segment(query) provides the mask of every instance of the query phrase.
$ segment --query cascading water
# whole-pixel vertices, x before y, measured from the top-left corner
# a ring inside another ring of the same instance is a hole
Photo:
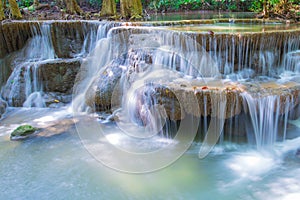
[[[55,92],[68,92],[69,88],[58,88],[52,80],[61,79],[61,83],[66,83],[73,79],[72,71],[60,72],[64,64],[68,63],[67,69],[73,69],[76,59],[83,59],[73,90],[73,106],[76,131],[70,118],[70,112],[65,107],[36,109],[32,108],[10,108],[5,118],[1,120],[0,147],[2,195],[7,199],[22,197],[28,199],[42,196],[46,198],[86,198],[89,190],[91,198],[105,197],[118,199],[128,197],[135,199],[151,199],[153,194],[161,194],[160,198],[209,199],[272,199],[288,197],[299,197],[299,138],[290,140],[289,135],[295,126],[299,127],[299,34],[277,35],[267,33],[251,34],[245,33],[224,35],[223,33],[195,34],[169,31],[164,28],[131,27],[103,22],[92,22],[93,29],[87,23],[83,23],[84,28],[78,32],[69,34],[82,39],[82,45],[71,53],[57,53],[59,48],[67,48],[75,42],[57,47],[53,33],[58,25],[46,22],[37,27],[23,49],[13,53],[24,55],[15,60],[14,71],[2,89],[2,94],[11,105],[17,103],[12,91],[23,91],[24,101],[20,101],[18,105],[32,107],[49,106],[45,101],[45,94],[49,95]],[[8,134],[20,124],[27,123],[44,129],[31,139],[18,143],[8,141]],[[103,164],[118,170],[137,173],[167,167],[155,173],[137,176],[119,173],[102,167],[82,147],[82,143],[94,157],[102,156]],[[50,36],[47,27],[51,30],[52,47],[48,48],[34,39]],[[38,47],[46,49],[50,54],[36,54],[31,52]],[[159,162],[175,155],[174,159],[161,166]],[[198,134],[200,142],[191,143],[195,137],[192,131]],[[59,75],[45,81],[45,76],[50,78],[52,71]],[[258,151],[251,145],[244,144],[245,139],[249,143],[257,145]],[[98,136],[101,129],[106,137]],[[292,137],[300,137],[297,130]],[[212,147],[218,141],[223,144]],[[32,42],[31,51],[27,50]],[[7,61],[1,60],[2,66]],[[186,154],[181,154],[190,147]],[[118,163],[122,168],[115,167]],[[49,88],[49,81],[53,87]],[[72,78],[67,79],[65,74]],[[43,67],[51,69],[47,71]],[[174,165],[168,166],[175,161]]]
[[[281,113],[280,108],[280,97],[276,96],[270,96],[264,97],[254,98],[247,93],[243,93],[243,97],[245,100],[245,105],[247,108],[249,113],[255,136],[256,143],[259,149],[268,146],[272,146],[277,140],[279,130],[277,129],[282,125],[279,120],[281,119],[283,115],[288,116],[289,110],[293,107],[292,103],[293,101],[288,99],[287,104],[283,113]],[[286,117],[283,121],[283,135],[284,133],[283,139],[285,139],[286,127],[288,122]]]
[[[291,51],[287,53],[284,57],[284,70],[290,71],[291,72],[300,73],[300,52],[299,50],[297,51]]]
[[[73,107],[75,111],[99,110],[86,100],[89,90],[96,87],[95,83],[100,75],[113,77],[118,73],[121,89],[122,103],[114,103],[123,109],[127,109],[127,115],[131,121],[138,121],[139,114],[133,113],[132,108],[139,109],[137,91],[129,92],[133,88],[141,88],[145,83],[154,85],[152,95],[148,95],[152,100],[143,99],[144,102],[158,102],[156,95],[158,83],[168,88],[168,84],[180,85],[184,86],[189,80],[196,96],[204,88],[226,88],[228,82],[235,82],[243,84],[252,79],[265,81],[269,76],[277,78],[283,71],[287,70],[293,73],[298,73],[298,53],[299,43],[298,36],[293,35],[281,35],[276,39],[274,35],[266,37],[262,34],[253,35],[248,33],[240,34],[186,34],[181,32],[164,30],[160,28],[127,27],[127,23],[120,27],[112,28],[121,25],[116,23],[100,23],[91,22],[95,28],[88,31],[88,23],[84,23],[84,40],[80,51],[74,56],[83,57],[90,53],[84,60],[74,88],[73,97]],[[17,53],[18,57],[23,57],[25,61],[16,61],[14,70],[6,84],[2,89],[2,95],[10,105],[30,107],[46,107],[43,91],[45,87],[41,78],[40,65],[58,58],[55,51],[57,47],[53,45],[51,30],[52,24],[43,22],[37,26],[31,26],[33,38],[29,39],[25,47]],[[286,127],[288,117],[281,111],[278,115],[278,100],[271,101],[264,98],[255,97],[247,91],[237,94],[233,98],[236,105],[232,107],[226,105],[226,115],[226,119],[236,115],[240,112],[240,95],[243,99],[244,111],[250,108],[259,107],[257,110],[249,112],[250,119],[258,146],[274,143],[277,136],[266,136],[272,141],[266,141],[261,135],[265,134],[263,130],[269,130],[268,135],[272,135],[272,132],[277,132],[276,128],[262,128],[262,126],[270,126],[278,121],[278,117],[286,119],[284,123]],[[204,126],[209,128],[208,122],[212,112],[210,106],[214,99],[213,94],[197,97],[201,104],[205,105],[200,116],[204,116]],[[164,82],[159,82],[161,78],[153,80],[148,75],[156,76],[160,73],[167,74],[171,71],[179,74],[170,79],[166,78]],[[275,117],[272,123],[259,122],[269,115],[265,107],[272,109]],[[295,107],[293,97],[284,103],[289,106],[284,109],[288,112]],[[111,105],[110,95],[108,95],[108,102],[103,106],[110,109]],[[168,110],[168,115],[175,115],[177,108],[173,108],[172,112]],[[141,106],[144,113],[151,113],[145,106]],[[112,63],[119,66],[114,69],[109,69]],[[213,85],[215,80],[219,81],[218,86]],[[233,103],[227,99],[227,104]],[[152,127],[162,127],[153,124]],[[115,87],[114,83],[108,87]],[[221,120],[222,113],[218,115]],[[143,85],[135,85],[140,82]],[[271,48],[278,45],[276,49]]]
[[[211,36],[203,35],[199,46],[199,37],[187,36],[183,33],[150,28],[121,27],[110,29],[108,37],[99,40],[97,46],[93,52],[86,60],[82,80],[75,88],[75,94],[79,93],[73,102],[74,108],[82,111],[89,107],[94,111],[98,109],[91,103],[87,106],[85,102],[100,102],[104,100],[95,100],[95,95],[89,95],[97,90],[97,80],[99,76],[108,74],[113,77],[116,71],[109,69],[111,61],[118,65],[120,85],[121,89],[117,89],[116,83],[109,86],[113,90],[118,90],[117,94],[123,96],[112,100],[112,110],[118,110],[119,105],[124,112],[126,117],[117,117],[135,122],[142,121],[142,124],[152,127],[161,127],[163,126],[143,121],[148,119],[154,123],[151,117],[146,115],[151,115],[151,106],[147,108],[142,102],[157,104],[157,84],[167,85],[178,80],[190,79],[192,83],[196,81],[200,88],[228,88],[227,83],[236,82],[247,88],[247,81],[253,78],[259,82],[269,75],[276,76],[289,66],[286,55],[298,48],[299,42],[294,34],[277,40],[272,37],[256,36],[258,40],[252,40],[252,34],[226,36],[220,35]],[[254,98],[252,93],[241,89],[240,99],[238,94],[226,102],[226,94],[224,104],[215,104],[212,108],[219,111],[225,109],[225,116],[221,113],[213,114],[222,121],[229,116],[234,116],[242,110],[249,114],[251,128],[246,131],[248,135],[255,135],[255,142],[259,148],[274,144],[278,136],[278,122],[283,118],[283,130],[279,130],[285,137],[288,117],[288,112],[295,107],[293,97],[286,98],[284,102],[280,101],[282,97],[273,94],[269,91],[270,95],[262,98],[258,93]],[[204,113],[204,126],[209,127],[207,117],[212,115],[210,106],[202,109],[209,113]],[[152,93],[145,96],[139,96],[142,87],[147,87]],[[209,106],[215,100],[214,93],[205,97],[210,104],[203,104]],[[168,79],[166,75],[171,72],[179,72],[178,76]],[[220,134],[222,138],[223,125],[218,125]],[[114,61],[123,56],[119,64]],[[271,50],[274,45],[280,46],[280,48]],[[282,112],[281,103],[286,106]],[[228,78],[225,80],[221,80],[222,75]],[[161,119],[160,114],[152,114]],[[155,123],[166,123],[159,120]],[[165,73],[164,78],[159,75]],[[229,127],[234,126],[231,121]],[[241,100],[244,105],[239,105]],[[235,102],[234,106],[228,105]],[[216,79],[219,83],[215,85]],[[176,112],[174,107],[172,113]],[[279,55],[283,55],[283,60]],[[111,101],[109,96],[107,101]],[[165,81],[161,82],[165,77]]]
[[[2,94],[11,106],[12,105],[30,107],[44,107],[45,105],[41,96],[41,81],[37,78],[39,78],[38,71],[39,63],[45,60],[50,60],[56,57],[52,43],[51,35],[50,30],[50,24],[44,23],[36,27],[34,25],[32,28],[32,33],[33,37],[27,43],[24,48],[17,53],[17,57],[22,58],[21,62],[17,62],[13,65],[14,70],[8,80],[6,85],[2,89]],[[23,103],[23,99],[26,101]]]
[[[25,81],[25,86],[26,84],[25,90],[26,100],[23,104],[23,107],[45,107],[45,102],[43,101],[42,94],[41,95],[42,91],[41,81],[39,81],[38,77],[38,64],[33,64],[33,66],[29,66],[28,69],[26,69],[24,77]]]
[[[0,60],[1,70],[7,69],[8,64],[13,70],[7,80],[2,81],[7,84],[1,84],[3,98],[8,102],[10,106],[25,107],[43,107],[48,106],[51,102],[55,101],[59,102],[64,98],[62,93],[70,93],[64,89],[72,86],[63,86],[64,83],[55,83],[62,85],[53,89],[49,89],[49,84],[55,84],[53,81],[63,82],[66,75],[70,76],[71,73],[75,73],[76,69],[61,68],[68,66],[74,68],[78,65],[82,58],[86,56],[95,46],[96,41],[105,36],[108,30],[117,24],[112,23],[90,22],[91,23],[83,22],[73,22],[61,23],[72,27],[69,33],[63,30],[65,27],[50,21],[37,23],[29,26],[31,32],[30,37],[22,49]],[[76,49],[79,45],[70,40],[66,40],[65,43],[59,44],[60,40],[56,38],[56,34],[63,32],[68,37],[77,37],[76,42],[81,42],[81,36],[83,39],[81,49]],[[58,73],[66,73],[53,75],[52,81],[49,79],[49,72],[51,66]],[[0,79],[5,79],[5,75],[10,73],[4,71]],[[73,30],[78,24],[81,26],[78,30]],[[68,50],[73,52],[63,52]],[[69,103],[71,100],[65,100]],[[98,31],[95,35],[95,30]],[[45,92],[45,87],[48,91]],[[67,76],[65,79],[69,79]],[[54,94],[56,91],[58,94]]]

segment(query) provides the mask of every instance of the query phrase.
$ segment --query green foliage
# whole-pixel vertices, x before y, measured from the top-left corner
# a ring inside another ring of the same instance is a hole
[[[249,11],[251,4],[259,1],[255,0],[238,0],[240,1],[232,0],[176,0],[178,1],[170,0],[144,0],[143,3],[144,7],[148,8],[152,10],[160,11],[164,10],[168,11],[189,10],[197,10],[201,9],[208,10],[217,10],[238,11]]]
[[[202,9],[203,10],[212,10],[235,11],[244,11],[262,12],[263,8],[263,4],[264,0],[142,0],[143,8],[161,12],[162,11],[177,11],[198,10]],[[285,4],[282,3],[283,0],[266,0],[268,10],[278,12],[282,11]],[[83,3],[83,2],[88,4],[94,8],[100,10],[102,5],[103,0],[78,0],[78,2]],[[288,0],[289,5],[293,5],[291,12],[298,16],[299,14],[300,0]],[[20,7],[29,7],[33,4],[33,0],[19,0],[18,3]],[[120,0],[115,0],[118,6],[120,4]],[[54,3],[58,1],[54,1]]]
[[[264,1],[266,2],[266,6],[267,10],[273,12],[278,13],[282,13],[288,10],[290,10],[292,13],[294,9],[295,10],[296,7],[300,5],[300,0],[290,0],[286,1],[280,0],[259,0],[255,1],[252,1],[252,3],[250,7],[250,10],[255,12],[259,12],[263,11],[263,7]]]
[[[21,7],[28,7],[32,5],[33,4],[33,0],[20,0],[22,1],[18,1],[18,5]]]
[[[182,9],[195,10],[200,8],[202,4],[201,0],[180,0],[176,1],[172,0],[153,0],[152,2],[151,0],[148,6],[150,9],[158,11],[166,10],[177,11],[180,9]]]
[[[94,7],[100,8],[102,4],[102,0],[88,0],[89,4]]]
[[[261,12],[263,9],[263,0],[259,0],[257,1],[253,1],[251,5],[250,10],[254,12]]]

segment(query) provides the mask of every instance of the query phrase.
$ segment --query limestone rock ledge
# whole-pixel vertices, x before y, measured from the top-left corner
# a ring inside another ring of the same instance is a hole
[[[46,104],[50,104],[56,100],[57,101],[65,103],[69,103],[71,100],[71,98],[63,96],[67,95],[71,96],[73,87],[75,80],[77,74],[80,68],[81,63],[81,59],[59,59],[55,60],[44,61],[40,62],[31,64],[33,66],[26,66],[22,67],[18,70],[13,73],[8,80],[6,85],[2,88],[2,95],[3,99],[7,101],[10,106],[18,107],[22,107],[27,98],[26,90],[30,89],[33,92],[35,86],[38,82],[38,91],[43,91],[43,95],[46,95]]]
[[[217,81],[218,83],[208,83],[193,81],[192,82],[162,83],[143,88],[139,93],[141,98],[145,98],[144,95],[150,87],[154,88],[154,92],[146,97],[153,99],[152,101],[140,100],[143,102],[155,102],[160,105],[163,105],[170,119],[175,120],[180,120],[187,114],[191,114],[198,117],[208,117],[206,116],[228,119],[240,115],[242,112],[247,113],[254,108],[249,106],[251,104],[258,110],[263,108],[263,106],[269,106],[269,112],[277,112],[277,114],[282,115],[293,111],[299,104],[300,96],[300,84],[295,82],[288,82],[280,84],[274,82],[264,83],[236,83],[232,82],[224,83]],[[140,112],[140,108],[137,108],[137,112]],[[154,106],[149,104],[148,107]]]

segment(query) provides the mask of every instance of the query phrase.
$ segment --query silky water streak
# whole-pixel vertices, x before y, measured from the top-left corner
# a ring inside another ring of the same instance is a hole
[[[145,173],[155,171],[170,165],[183,155],[193,142],[197,132],[200,118],[194,115],[184,113],[185,107],[192,106],[195,113],[200,113],[198,100],[195,95],[190,95],[188,103],[182,99],[182,94],[172,90],[180,105],[182,118],[179,127],[177,127],[175,136],[171,138],[166,136],[165,129],[168,125],[165,108],[149,95],[144,95],[154,90],[151,85],[158,84],[162,81],[174,81],[180,79],[197,79],[209,85],[206,79],[218,80],[220,76],[217,66],[203,48],[192,38],[183,33],[170,31],[163,31],[153,28],[117,27],[110,30],[107,37],[100,40],[92,53],[86,58],[87,62],[82,66],[83,74],[93,74],[83,79],[90,83],[84,86],[79,83],[80,90],[75,88],[73,104],[74,116],[78,117],[81,112],[94,109],[83,104],[85,93],[92,83],[104,70],[113,60],[126,55],[126,62],[119,65],[123,70],[122,75],[115,87],[112,96],[111,109],[116,126],[111,126],[99,123],[94,116],[82,120],[76,124],[78,133],[86,149],[90,152],[92,156],[103,164],[118,171],[133,173]],[[217,142],[223,127],[224,119],[216,118],[209,127],[208,134],[214,134],[213,138],[208,135],[199,153],[200,158],[205,157]],[[216,112],[223,112],[225,99],[220,104],[216,102]],[[151,62],[146,61],[151,54]],[[223,84],[220,79],[217,84]],[[151,101],[151,107],[146,103]],[[80,107],[76,102],[81,102]],[[192,84],[186,86],[192,88]],[[137,118],[136,112],[140,112]],[[217,131],[217,137],[214,136]]]

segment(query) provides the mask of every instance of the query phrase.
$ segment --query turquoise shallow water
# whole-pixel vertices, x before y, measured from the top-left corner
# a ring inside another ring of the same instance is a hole
[[[209,155],[203,159],[197,158],[201,143],[195,143],[175,162],[156,172],[137,175],[119,172],[104,166],[101,162],[97,161],[85,148],[82,140],[79,136],[72,118],[72,114],[67,108],[53,109],[16,108],[10,110],[4,119],[0,121],[0,199],[231,199],[299,199],[300,179],[299,170],[300,158],[295,155],[300,145],[300,138],[295,138],[277,143],[272,148],[260,151],[256,150],[255,146],[242,143],[225,142],[221,145],[217,145]],[[285,30],[287,25],[277,24],[255,25],[251,24],[246,25],[227,23],[213,25],[175,26],[171,28],[177,30],[206,32],[210,30],[217,32],[235,32],[262,31]],[[45,129],[42,136],[30,138],[22,142],[9,140],[9,133],[19,125],[28,123]],[[121,131],[116,130],[112,142],[122,141]],[[111,159],[118,156],[109,154],[105,148],[99,153]],[[300,128],[298,120],[291,122]],[[92,127],[87,126],[86,130],[90,133]],[[145,150],[148,146],[139,146]],[[76,121],[87,117],[83,116]],[[124,162],[132,162],[131,159]],[[103,51],[102,45],[99,50]]]
[[[254,33],[273,32],[289,30],[300,30],[300,25],[298,24],[292,24],[270,23],[263,24],[247,23],[241,23],[237,22],[239,23],[219,23],[213,24],[191,25],[187,25],[170,27],[169,29],[174,30],[189,32],[202,32],[207,33],[208,31],[212,31],[216,33]]]
[[[2,120],[0,126],[1,130],[0,145],[0,189],[1,199],[296,199],[300,197],[300,177],[299,172],[300,158],[295,155],[296,151],[300,146],[300,137],[276,144],[272,150],[258,151],[252,146],[245,144],[226,143],[216,146],[206,159],[198,159],[198,152],[201,144],[195,142],[184,155],[174,163],[156,172],[137,175],[118,172],[104,166],[93,158],[83,146],[74,126],[70,125],[66,131],[59,131],[59,126],[52,130],[60,134],[32,138],[22,142],[8,140],[8,133],[16,123],[22,124],[30,122],[39,126],[47,126],[70,118],[70,113],[66,110],[32,109],[18,109],[9,113],[6,119]],[[294,124],[299,125],[299,121],[293,121]]]
[[[254,18],[255,14],[256,13],[248,12],[224,12],[206,11],[194,11],[189,12],[185,12],[167,13],[163,13],[151,14],[149,20],[160,21],[168,21],[183,20],[202,19],[210,19],[229,18]]]

